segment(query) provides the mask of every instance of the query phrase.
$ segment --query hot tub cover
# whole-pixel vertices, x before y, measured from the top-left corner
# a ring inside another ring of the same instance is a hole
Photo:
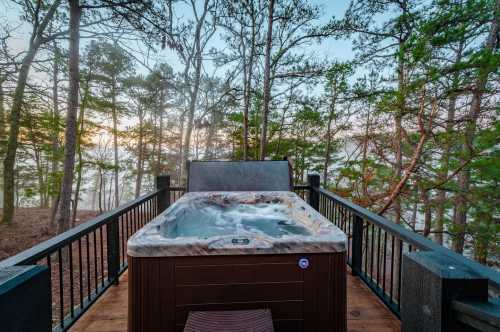
[[[346,250],[346,234],[310,206],[295,193],[286,191],[277,191],[273,192],[188,192],[166,210],[132,236],[128,242],[128,255],[135,257],[152,257],[253,254],[318,253],[342,252]]]

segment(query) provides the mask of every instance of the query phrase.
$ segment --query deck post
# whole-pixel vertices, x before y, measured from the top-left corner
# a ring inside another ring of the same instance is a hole
[[[160,213],[167,209],[170,205],[170,176],[168,175],[160,175],[156,177],[156,189],[161,190],[158,194],[157,199],[157,203],[158,213]]]
[[[308,202],[315,210],[319,211],[319,196],[320,182],[320,178],[318,174],[308,174],[307,176],[307,180],[308,184],[310,187],[309,198]]]
[[[0,330],[5,331],[33,331],[48,332],[52,331],[52,309],[50,273],[48,267],[39,265],[26,265],[22,266],[12,266],[0,268]]]
[[[113,283],[113,284],[117,285],[119,281],[120,259],[120,250],[119,245],[120,241],[119,237],[119,233],[118,216],[106,224],[107,253],[108,275],[108,281]]]
[[[362,269],[362,256],[363,248],[362,250],[363,242],[363,218],[355,214],[354,218],[352,234],[352,262],[351,260],[352,275],[356,276],[360,274]]]
[[[454,300],[463,300],[486,303],[488,299],[488,280],[458,261],[448,256],[432,251],[406,253],[403,257],[402,268],[401,307],[402,332],[420,332],[425,331],[436,332],[469,331],[455,317],[452,304]]]

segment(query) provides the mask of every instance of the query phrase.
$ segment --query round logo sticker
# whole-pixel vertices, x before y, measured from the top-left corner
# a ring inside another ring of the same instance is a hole
[[[309,266],[309,260],[306,258],[300,258],[298,262],[299,267],[302,269],[307,269]]]

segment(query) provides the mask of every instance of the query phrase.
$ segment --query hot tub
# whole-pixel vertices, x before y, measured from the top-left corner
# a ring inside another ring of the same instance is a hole
[[[189,192],[168,209],[134,235],[128,242],[129,282],[129,331],[182,331],[189,311],[262,309],[267,308],[271,310],[275,331],[346,331],[346,307],[345,262],[346,236],[341,230],[328,221],[293,192]]]

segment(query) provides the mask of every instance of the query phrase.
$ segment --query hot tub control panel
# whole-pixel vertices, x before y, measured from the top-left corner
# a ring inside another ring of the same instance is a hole
[[[243,245],[248,245],[250,242],[251,241],[247,238],[233,238],[231,242],[236,245],[238,244]]]

